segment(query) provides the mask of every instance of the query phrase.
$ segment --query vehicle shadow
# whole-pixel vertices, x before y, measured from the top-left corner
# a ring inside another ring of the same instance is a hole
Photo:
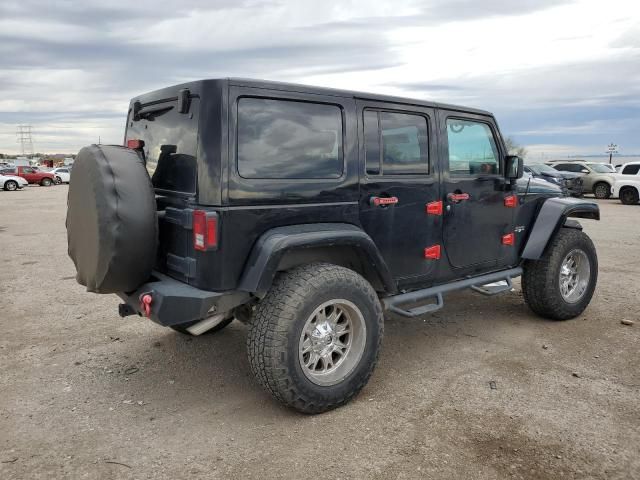
[[[170,409],[213,410],[214,414],[231,414],[242,410],[244,416],[256,414],[256,418],[268,414],[281,417],[296,416],[295,412],[282,407],[254,381],[246,353],[245,345],[247,326],[236,321],[216,334],[190,337],[165,328],[145,326],[153,330],[127,346],[122,352],[130,364],[138,366],[140,372],[130,376],[126,386],[127,394],[134,398],[149,398],[157,407]],[[385,320],[385,339],[376,371],[367,389],[371,394],[388,382],[393,382],[398,375],[424,375],[428,369],[425,365],[441,363],[453,347],[464,350],[481,341],[487,344],[498,342],[506,327],[522,328],[522,324],[545,322],[529,313],[518,292],[489,298],[470,292],[461,292],[446,296],[446,308],[436,313],[412,320],[389,315]]]

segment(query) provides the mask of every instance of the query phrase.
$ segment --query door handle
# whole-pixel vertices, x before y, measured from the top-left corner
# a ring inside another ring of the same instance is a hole
[[[398,203],[398,198],[396,197],[377,197],[375,196],[370,198],[370,205],[376,207],[381,206],[394,205]]]
[[[460,203],[458,202],[469,200],[470,196],[468,193],[448,193],[447,198],[450,202],[455,203]]]

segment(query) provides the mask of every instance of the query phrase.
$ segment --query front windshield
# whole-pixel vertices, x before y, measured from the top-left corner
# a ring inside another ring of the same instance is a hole
[[[530,169],[535,173],[540,174],[544,172],[553,173],[558,173],[558,171],[551,167],[545,164],[537,164],[535,165],[529,165]]]
[[[608,166],[603,164],[595,163],[590,163],[588,164],[587,164],[591,169],[597,173],[610,173],[612,172]]]

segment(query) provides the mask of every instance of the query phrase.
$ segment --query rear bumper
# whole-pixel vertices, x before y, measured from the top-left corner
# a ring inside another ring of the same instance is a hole
[[[154,271],[150,280],[142,285],[134,292],[117,294],[129,308],[121,308],[121,315],[137,313],[142,316],[147,316],[156,323],[165,326],[177,325],[206,318],[215,314],[222,313],[246,302],[250,297],[248,293],[235,291],[227,292],[214,292],[201,290]],[[151,301],[149,315],[144,310],[142,299],[143,295],[151,295]]]

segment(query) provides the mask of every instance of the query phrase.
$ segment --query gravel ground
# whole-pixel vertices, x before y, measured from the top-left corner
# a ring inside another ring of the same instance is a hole
[[[304,416],[281,407],[253,382],[245,354],[245,326],[236,321],[218,335],[190,338],[137,317],[118,318],[118,297],[88,294],[74,281],[74,267],[67,256],[64,221],[67,187],[32,187],[20,192],[0,192],[0,315],[3,334],[0,338],[0,479],[70,478],[139,479],[214,478],[475,478],[586,478],[619,479],[640,478],[640,380],[638,279],[640,275],[640,207],[624,206],[615,200],[601,202],[602,222],[583,221],[600,255],[600,282],[590,308],[578,319],[557,323],[537,318],[524,305],[518,283],[515,292],[488,299],[470,291],[448,295],[444,310],[417,320],[388,318],[380,362],[368,386],[350,405],[319,416]],[[621,325],[621,319],[636,320],[634,326]]]

